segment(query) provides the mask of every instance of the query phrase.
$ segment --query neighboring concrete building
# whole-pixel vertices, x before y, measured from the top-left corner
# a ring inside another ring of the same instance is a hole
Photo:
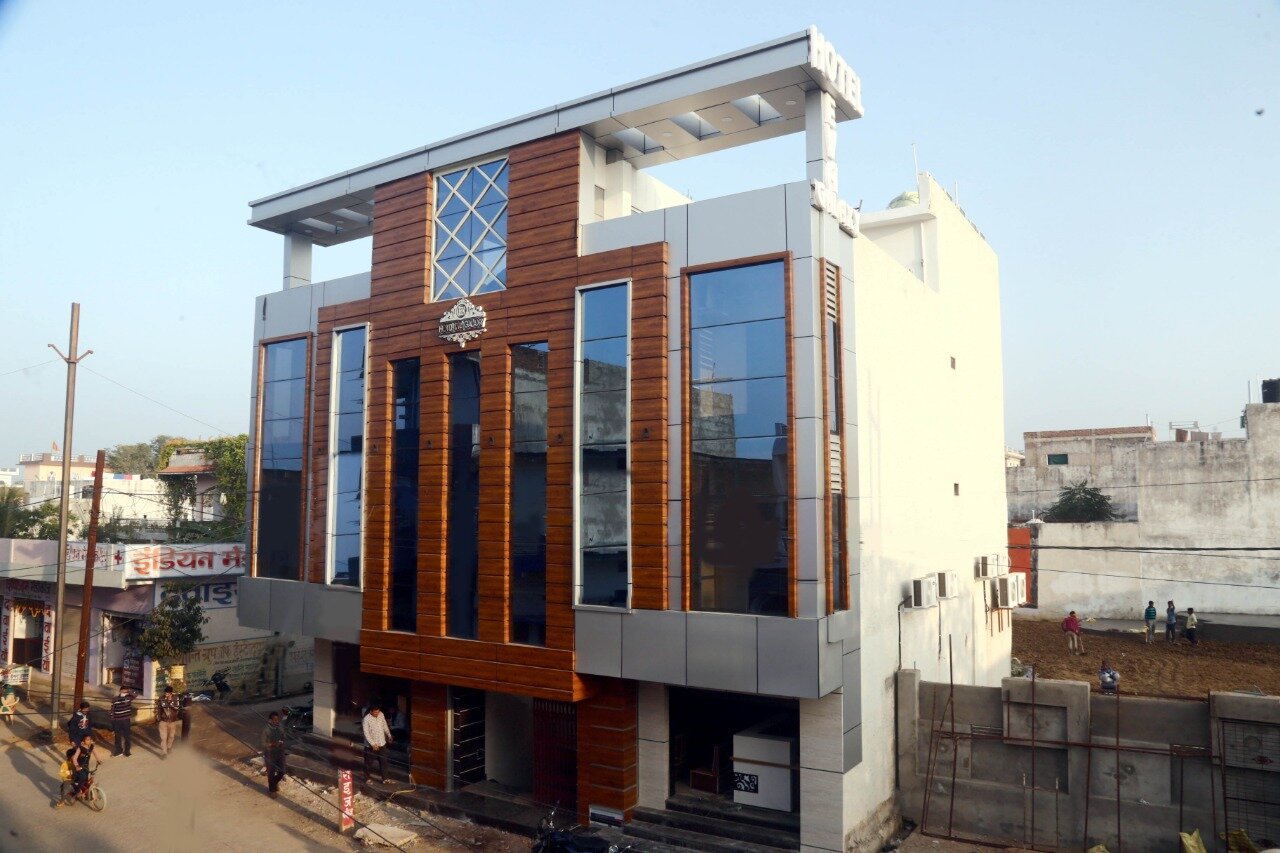
[[[1099,488],[1112,499],[1113,508],[1121,519],[1132,520],[1136,514],[1136,460],[1140,446],[1157,441],[1154,426],[1127,427],[1024,432],[1025,448],[1021,465],[1011,465],[1006,453],[1006,475],[1009,521],[1022,522],[1042,515],[1056,500],[1061,489],[1083,481]]]
[[[164,676],[131,645],[144,620],[166,591],[178,584],[183,595],[197,598],[209,619],[203,629],[206,640],[187,659],[186,683],[193,689],[208,688],[207,679],[214,669],[223,670],[234,691],[241,695],[268,695],[285,690],[298,691],[311,680],[311,639],[285,636],[241,626],[236,617],[237,577],[244,572],[246,556],[243,544],[100,545],[96,552],[85,683],[106,688],[122,684],[139,691],[142,698],[153,698]],[[56,541],[0,539],[0,668],[14,669],[17,680],[44,678],[46,683],[51,672],[55,630]],[[68,543],[65,623],[62,630],[65,665],[74,671],[81,622],[87,546],[82,542]]]
[[[1106,445],[1098,456],[1111,479],[1099,477],[1097,482],[1117,486],[1114,493],[1127,495],[1130,521],[1087,524],[1047,523],[1040,525],[1035,542],[1035,569],[1038,607],[1054,612],[1074,609],[1093,616],[1135,618],[1148,599],[1162,605],[1173,598],[1180,611],[1191,605],[1200,613],[1275,614],[1280,611],[1280,572],[1275,531],[1280,528],[1280,404],[1254,404],[1246,407],[1247,437],[1210,440],[1138,441]],[[1014,474],[1030,469],[1010,469],[1010,507],[1017,497],[1013,490]]]
[[[414,779],[440,789],[491,779],[581,813],[623,819],[698,785],[737,803],[798,812],[803,849],[833,851],[877,843],[894,818],[894,671],[904,664],[936,679],[994,686],[1009,672],[1010,633],[997,629],[974,559],[1002,551],[1005,535],[998,274],[995,253],[938,184],[923,173],[907,203],[862,217],[836,194],[836,123],[861,116],[857,77],[814,29],[426,146],[252,203],[251,224],[284,235],[284,289],[256,301],[251,488],[251,575],[241,579],[240,620],[247,626],[316,636],[316,726],[324,733],[355,724],[353,712],[368,701],[399,705],[409,718]],[[803,131],[808,180],[692,202],[641,171],[648,166]],[[311,249],[372,235],[372,272],[326,282],[310,282]],[[939,572],[949,572],[941,602],[928,594]]]
[[[63,462],[64,455],[61,451],[43,453],[21,454],[19,460],[20,479],[24,485],[40,482],[60,483],[62,478]],[[95,457],[80,455],[72,458],[70,462],[70,475],[72,482],[92,481],[96,462]]]

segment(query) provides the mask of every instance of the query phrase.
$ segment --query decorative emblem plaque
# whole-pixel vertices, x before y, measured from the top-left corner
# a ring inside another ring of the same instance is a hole
[[[439,319],[439,338],[453,342],[464,348],[468,342],[479,338],[486,329],[486,313],[483,308],[475,305],[464,296]]]

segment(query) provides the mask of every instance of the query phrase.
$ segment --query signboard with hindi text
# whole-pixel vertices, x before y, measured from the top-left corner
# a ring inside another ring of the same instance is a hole
[[[216,544],[162,545],[124,545],[124,567],[126,580],[175,580],[221,576],[236,576],[244,573],[248,561],[243,543],[221,543]]]

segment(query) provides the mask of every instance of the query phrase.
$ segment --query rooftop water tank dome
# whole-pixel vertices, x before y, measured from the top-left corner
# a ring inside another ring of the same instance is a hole
[[[888,205],[888,209],[896,209],[915,205],[919,204],[920,199],[918,190],[909,190],[903,192],[893,199]]]

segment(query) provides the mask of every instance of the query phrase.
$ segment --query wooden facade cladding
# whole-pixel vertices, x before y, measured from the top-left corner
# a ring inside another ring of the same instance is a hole
[[[574,671],[573,557],[574,365],[576,292],[579,287],[625,280],[631,281],[633,607],[660,609],[666,607],[667,321],[667,245],[660,243],[578,257],[579,135],[575,132],[542,139],[509,151],[508,265],[505,291],[469,297],[487,312],[487,332],[466,349],[481,352],[479,552],[477,640],[445,637],[449,358],[460,347],[437,337],[438,320],[454,301],[430,302],[432,177],[418,174],[376,189],[371,297],[320,309],[312,412],[317,426],[309,452],[313,477],[308,580],[324,582],[327,520],[328,429],[333,329],[368,323],[367,421],[365,444],[362,670],[420,681],[504,691],[563,701],[581,701],[594,688]],[[548,342],[546,648],[509,643],[509,561],[511,425],[511,345]],[[391,524],[392,362],[419,358],[421,402],[416,633],[388,630]]]
[[[624,820],[630,821],[638,798],[638,686],[636,682],[617,679],[600,679],[599,689],[578,706],[578,808],[580,819],[586,819],[589,806],[594,805],[615,809],[623,813]]]

